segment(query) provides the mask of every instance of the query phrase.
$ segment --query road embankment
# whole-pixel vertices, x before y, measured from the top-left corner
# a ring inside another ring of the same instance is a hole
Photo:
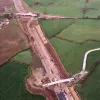
[[[46,100],[58,100],[54,92],[48,89],[46,89],[39,87],[34,86],[31,82],[31,85],[30,83],[27,78],[25,82],[26,88],[26,90],[33,94],[38,94],[46,97]]]

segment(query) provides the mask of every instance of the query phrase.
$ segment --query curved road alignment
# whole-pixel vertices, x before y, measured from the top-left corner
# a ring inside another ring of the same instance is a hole
[[[95,48],[97,49],[92,49],[86,52],[84,56],[83,65],[82,72],[85,72],[86,68],[86,62],[88,54],[94,51],[96,51],[100,50],[100,48]]]

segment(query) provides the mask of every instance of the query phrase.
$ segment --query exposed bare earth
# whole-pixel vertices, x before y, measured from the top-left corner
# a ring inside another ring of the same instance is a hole
[[[0,0],[0,15],[1,15],[6,12],[7,13],[11,13],[9,12],[13,13],[11,12],[16,12],[16,10],[14,6],[14,2],[13,4],[12,0]]]
[[[57,97],[53,89],[42,88],[38,86],[38,88],[36,85],[32,85],[36,83],[37,84],[35,80],[33,81],[31,80],[35,79],[30,77],[35,77],[31,72],[31,74],[26,80],[26,88],[30,93],[35,94],[40,94],[46,96],[47,100],[56,100],[57,98]],[[55,64],[57,67],[59,71],[61,77],[63,78],[67,78],[68,76],[68,74],[65,70],[61,62],[60,61],[60,60],[56,53],[50,44],[51,43],[47,43],[45,46],[50,54],[54,60],[54,62],[57,62]],[[19,21],[20,24],[19,25],[23,28],[21,29],[25,29],[23,30],[27,32],[24,32],[28,35],[27,36],[29,35],[26,24],[24,24],[28,22],[25,20],[26,21],[22,20],[24,21],[20,20]],[[31,66],[31,70],[33,73],[34,73],[38,74],[37,73],[32,71],[35,71],[33,70],[35,66],[34,60],[33,62],[32,60]],[[36,30],[40,32],[40,31],[40,27],[39,29]],[[45,67],[41,65],[40,65],[41,68]],[[34,49],[31,48],[33,52],[34,52]],[[41,77],[36,78],[39,80],[40,78]],[[40,72],[41,76],[42,76],[42,75]],[[53,92],[54,95],[52,95]],[[37,23],[36,26],[38,25]],[[79,99],[74,99],[77,100]],[[40,33],[42,34],[43,34],[43,33]],[[44,31],[41,31],[42,32]],[[31,44],[30,45],[31,47]]]
[[[0,8],[3,7],[8,6],[10,6],[14,3],[10,1],[12,0],[0,0]]]
[[[17,24],[15,20],[13,21],[7,26],[0,30],[0,65],[7,61],[8,60],[13,56],[19,52],[28,48],[29,47],[28,43],[28,39],[27,38],[20,28]]]
[[[26,82],[26,87],[27,91],[28,91],[33,94],[37,94],[42,95],[46,97],[46,100],[58,100],[54,92],[48,89],[44,89],[40,87],[37,87],[30,83],[33,83],[29,81],[33,81],[31,80],[33,79],[27,78],[25,82]]]
[[[18,28],[17,24],[13,25],[14,32],[13,29],[11,32],[10,28],[6,30],[0,30],[2,31],[0,35],[1,35],[2,38],[0,38],[2,45],[0,45],[0,47],[3,49],[0,49],[1,56],[0,57],[0,64],[4,63],[6,61],[17,53],[21,51],[22,50],[24,50],[29,47],[29,44],[27,43],[30,43],[30,45],[32,52],[38,54],[40,53],[43,56],[39,56],[41,59],[41,57],[45,57],[46,58],[45,61],[47,61],[47,63],[50,63],[48,67],[46,65],[46,62],[44,66],[44,62],[43,58],[41,61],[41,62],[43,65],[43,66],[40,65],[40,67],[42,67],[45,69],[46,74],[46,78],[49,78],[49,81],[54,79],[54,77],[59,80],[61,78],[66,78],[68,77],[68,73],[65,70],[59,58],[54,50],[50,44],[49,41],[41,42],[42,41],[40,40],[45,38],[42,30],[40,26],[37,19],[37,21],[32,21],[34,20],[29,18],[27,24],[27,19],[25,23],[21,22],[23,21],[19,21],[18,20],[19,24],[23,30],[24,33],[22,33],[22,29],[21,31],[20,27],[18,32]],[[36,82],[33,80],[35,79],[33,73],[29,73],[31,74],[30,76],[26,78],[26,89],[31,93],[36,94],[40,94],[47,97],[45,98],[48,100],[58,100],[57,95],[56,97],[56,92],[59,92],[60,88],[60,86],[55,87],[54,88],[50,87],[46,88],[40,87],[38,84],[39,83],[41,82],[43,83],[41,79],[37,78],[39,80],[37,81],[36,79]],[[22,4],[25,5],[24,7],[24,9],[20,3],[22,2],[20,0],[18,1],[15,0],[14,2],[15,6],[16,7],[18,12],[29,12],[30,10],[26,4]],[[48,19],[53,19],[66,18],[64,17],[58,16],[46,15],[42,15],[43,18]],[[70,93],[66,85],[64,83],[62,86],[61,84],[61,88],[67,93]],[[68,98],[68,100],[73,100],[73,96],[67,96],[67,94],[66,94],[66,98]],[[31,25],[31,22],[36,22],[36,24]],[[12,27],[12,23],[11,25],[10,23],[7,27]],[[50,70],[53,74],[52,76],[48,71]],[[30,41],[28,41],[26,35],[27,35]],[[34,45],[34,38],[35,40],[36,45]],[[55,59],[54,60],[53,62],[51,58]],[[9,32],[10,34],[10,35],[6,33]],[[45,48],[47,48],[47,53]],[[38,83],[36,85],[35,83],[37,82]],[[23,20],[23,19],[24,18],[20,19]],[[41,38],[39,36],[40,34]],[[45,55],[43,55],[44,52]],[[42,76],[41,74],[40,78]],[[16,29],[17,26],[17,31]],[[11,26],[9,26],[10,24]],[[2,34],[3,32],[3,36]],[[38,46],[40,45],[40,47]],[[40,49],[41,47],[41,51]],[[7,51],[7,55],[6,53]],[[49,54],[50,52],[50,56]],[[25,10],[26,9],[28,10]],[[3,45],[4,44],[6,45]],[[38,48],[39,47],[39,50]],[[42,50],[42,53],[41,52]],[[33,64],[34,66],[34,63]],[[32,64],[31,65],[32,67]],[[47,80],[46,81],[47,83]]]
[[[47,98],[47,100],[55,100],[58,98],[54,98],[58,96],[54,96],[51,94],[52,93],[55,94],[55,93],[56,92],[52,91],[51,90],[51,88],[48,92],[49,92],[48,94],[47,94],[47,90],[45,87],[44,89],[39,87],[39,85],[37,89],[37,86],[34,85],[34,81],[31,81],[34,79],[30,77],[32,76],[33,77],[35,76],[31,74],[26,80],[26,89],[31,93],[36,94],[34,93],[45,95]],[[58,68],[60,76],[64,77],[62,78],[67,78],[68,76],[68,72],[67,74],[61,62],[60,61],[60,60],[56,53],[51,46],[52,45],[45,45],[45,46],[48,50],[51,49],[49,52],[49,53],[53,53],[51,55],[54,60],[55,63]],[[32,27],[31,30],[28,26],[28,24],[29,22],[30,24],[31,19],[28,23],[26,22],[27,24],[27,26],[23,23],[20,21],[19,22],[22,28],[22,30],[23,28],[25,32],[26,30],[25,34],[26,33],[28,37],[30,37],[29,34],[33,35],[31,33],[31,31]],[[32,52],[34,52],[34,46],[33,43],[34,45],[33,41],[34,43],[34,37],[33,40],[30,40],[30,44]],[[55,19],[61,17],[59,16],[60,17],[56,16],[51,16],[45,15],[47,16],[44,15],[42,16],[46,18],[44,19],[50,19],[47,17],[51,17],[49,18],[53,17]],[[42,30],[41,32],[41,28],[37,28],[37,30],[35,27],[37,33],[39,31],[42,36],[43,32]],[[35,25],[35,22],[34,24],[35,26],[39,26],[40,27],[38,23]],[[39,53],[38,51],[37,54]],[[50,91],[52,92],[50,93],[50,92]],[[49,98],[48,95],[49,94]]]

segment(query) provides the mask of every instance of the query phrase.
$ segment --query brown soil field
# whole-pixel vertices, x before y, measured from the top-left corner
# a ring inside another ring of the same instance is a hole
[[[0,7],[9,6],[12,4],[14,3],[10,1],[12,0],[0,0]]]
[[[14,4],[12,0],[0,0],[0,14],[2,14],[6,11],[8,13],[12,12],[16,12],[16,10]]]
[[[26,36],[18,25],[16,21],[17,20],[12,20],[9,25],[8,25],[4,27],[0,30],[0,66],[2,64],[8,60],[13,56],[19,52],[21,52],[21,51],[26,49],[29,48],[28,40]]]

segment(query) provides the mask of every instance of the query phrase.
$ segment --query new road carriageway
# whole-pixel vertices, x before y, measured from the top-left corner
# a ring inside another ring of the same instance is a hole
[[[69,78],[69,75],[64,68],[64,67],[59,58],[56,52],[46,37],[39,24],[38,19],[56,19],[65,18],[67,17],[47,15],[39,13],[27,12],[23,5],[24,5],[22,1],[20,0],[13,0],[15,6],[17,11],[17,13],[15,13],[15,15],[20,26],[27,36],[29,38],[31,51],[37,55],[41,62],[42,66],[43,67],[39,69],[41,72],[40,78],[38,78],[37,79],[38,75],[36,75],[36,81],[34,81],[34,79],[30,77],[26,78],[26,88],[29,92],[34,94],[35,93],[45,95],[47,100],[79,100],[78,96],[77,96],[74,91],[74,96],[69,89],[68,85],[66,84],[74,83],[78,82],[80,79],[86,75],[86,71],[82,71],[82,72],[72,76],[72,77]],[[49,94],[55,94],[53,98],[49,96],[51,95]],[[32,74],[31,76],[33,77],[34,75]],[[39,90],[42,92],[37,92]],[[44,82],[41,80],[45,80]],[[47,92],[48,91],[50,92]]]

